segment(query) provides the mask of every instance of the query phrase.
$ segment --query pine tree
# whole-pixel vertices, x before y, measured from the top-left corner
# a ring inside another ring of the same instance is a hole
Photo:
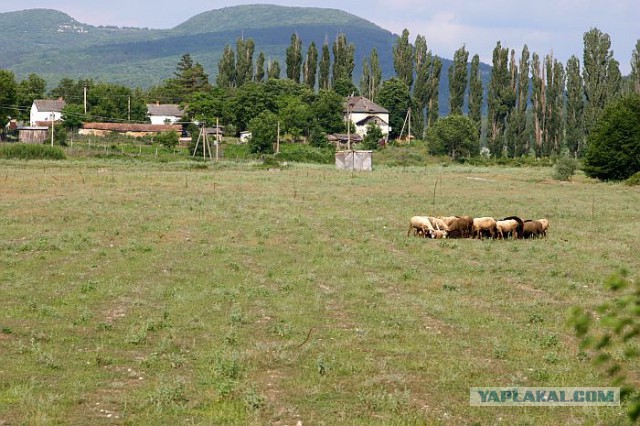
[[[475,54],[472,59],[469,81],[469,91],[468,98],[469,118],[476,124],[479,134],[481,129],[482,108],[483,96],[483,88],[480,70],[480,62],[479,55]]]
[[[300,83],[301,70],[302,64],[302,41],[297,34],[291,34],[291,41],[289,46],[286,51],[286,73],[287,77],[297,83]]]
[[[467,87],[467,77],[468,79],[467,66],[469,53],[464,45],[454,53],[454,60],[448,71],[450,99],[450,114],[462,115],[462,111],[464,103],[464,98]]]
[[[567,78],[566,87],[567,91],[566,112],[566,139],[567,147],[572,156],[577,157],[584,155],[584,140],[585,136],[584,129],[584,116],[583,83],[580,71],[580,65],[579,60],[576,56],[572,56],[567,62],[566,67],[566,74]]]
[[[329,46],[326,40],[322,47],[322,55],[320,60],[319,69],[319,90],[328,90],[330,87],[330,74],[331,62]]]
[[[414,58],[415,55],[414,48],[409,41],[409,30],[404,29],[401,36],[397,39],[392,51],[393,55],[394,67],[397,77],[407,85],[411,89],[413,84]]]
[[[216,79],[216,83],[218,87],[224,88],[228,88],[235,87],[236,77],[236,67],[234,51],[230,45],[226,45],[222,57],[218,64],[218,74]]]
[[[304,82],[311,90],[315,89],[316,83],[318,64],[318,51],[314,42],[312,41],[309,46],[303,68],[303,76]]]
[[[255,48],[255,42],[251,39],[244,40],[244,38],[238,38],[236,45],[236,78],[235,87],[241,87],[245,84],[253,80],[253,56]]]
[[[601,32],[598,28],[593,28],[585,33],[583,37],[584,44],[583,61],[583,72],[584,92],[586,100],[584,115],[585,117],[585,131],[588,136],[591,128],[597,123],[598,117],[604,109],[608,101],[608,90],[610,89],[608,79],[609,64],[613,57],[613,52],[610,50],[611,42],[608,34]]]
[[[254,81],[258,82],[262,82],[264,80],[265,76],[265,56],[263,52],[260,52],[256,60],[255,70],[254,77]]]

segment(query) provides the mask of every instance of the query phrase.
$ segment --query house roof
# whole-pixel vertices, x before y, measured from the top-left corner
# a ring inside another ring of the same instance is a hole
[[[369,122],[373,121],[374,122],[378,125],[383,125],[385,126],[389,124],[384,120],[377,116],[371,115],[370,115],[357,122],[356,125],[361,126],[366,126]]]
[[[160,125],[142,124],[120,123],[99,123],[90,122],[86,123],[83,123],[83,129],[100,130],[122,132],[167,132],[174,131],[181,132],[183,126],[179,125]]]
[[[43,112],[61,112],[64,107],[65,107],[66,103],[63,99],[52,100],[42,99],[40,100],[34,100],[34,103],[38,111]]]
[[[387,114],[390,112],[381,106],[366,98],[361,96],[354,96],[352,97],[348,97],[344,105],[345,111],[351,111],[351,113],[359,113],[376,114],[380,113]]]
[[[147,104],[148,115],[153,116],[164,116],[181,117],[184,113],[180,106],[175,104]]]

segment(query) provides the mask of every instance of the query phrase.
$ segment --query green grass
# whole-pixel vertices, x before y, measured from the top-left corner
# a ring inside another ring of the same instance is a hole
[[[226,161],[213,166],[184,159],[165,163],[91,159],[60,162],[0,160],[0,361],[0,423],[19,424],[295,424],[299,419],[305,424],[514,424],[619,423],[622,408],[482,408],[469,406],[469,386],[608,386],[610,381],[594,367],[565,322],[571,305],[594,309],[607,295],[602,282],[621,266],[639,272],[638,188],[617,184],[597,184],[578,173],[570,183],[554,182],[549,168],[498,168],[461,165],[393,168],[379,167],[371,173],[338,172],[331,166],[294,165],[276,172]],[[518,241],[432,240],[405,237],[410,216],[417,214],[519,215],[526,218],[550,218],[549,239]]]

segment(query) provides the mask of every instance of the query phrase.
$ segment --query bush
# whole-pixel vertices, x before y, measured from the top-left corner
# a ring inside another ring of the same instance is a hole
[[[286,145],[281,145],[281,150],[279,154],[277,154],[277,159],[281,161],[286,161],[304,163],[309,163],[332,164],[335,160],[335,154],[333,149],[329,148],[318,148],[302,144],[288,144]]]
[[[553,168],[553,179],[561,181],[570,181],[572,176],[574,175],[577,168],[577,161],[570,157],[565,156],[558,159]]]
[[[31,144],[18,143],[14,144],[6,144],[0,145],[0,158],[5,159],[13,159],[32,160],[37,159],[62,160],[66,159],[64,152],[61,148],[42,144]]]
[[[626,180],[625,183],[626,185],[631,186],[635,186],[640,185],[640,172],[637,172]]]
[[[155,139],[157,142],[166,148],[171,149],[178,145],[179,141],[179,135],[175,130],[170,132],[163,132],[157,135]]]

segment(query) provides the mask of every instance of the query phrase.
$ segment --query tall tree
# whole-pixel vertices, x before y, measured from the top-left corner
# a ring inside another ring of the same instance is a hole
[[[518,73],[516,77],[517,83],[515,90],[516,96],[516,104],[510,116],[509,121],[507,143],[509,157],[519,157],[527,153],[529,149],[529,139],[526,126],[526,113],[528,102],[529,80],[530,54],[527,45],[524,45],[522,52],[517,68]]]
[[[583,84],[582,77],[580,73],[580,64],[579,60],[576,56],[572,56],[567,62],[566,67],[566,75],[567,79],[566,84],[567,96],[566,105],[566,143],[570,153],[576,158],[584,154],[584,119],[583,115],[584,111]]]
[[[382,73],[377,50],[373,48],[369,57],[364,57],[363,68],[363,75],[360,81],[360,91],[363,96],[369,99],[374,100],[381,84],[382,84]]]
[[[216,86],[223,88],[229,88],[236,87],[236,61],[233,49],[229,44],[224,49],[222,57],[218,64],[218,74],[216,78]]]
[[[405,82],[399,78],[395,77],[384,82],[381,87],[378,97],[378,103],[389,111],[389,123],[391,127],[391,137],[398,137],[401,131],[411,103],[411,97],[409,89]]]
[[[472,57],[469,81],[469,90],[468,99],[469,117],[475,124],[478,130],[478,134],[480,133],[481,127],[483,92],[482,80],[480,70],[480,62],[479,55],[476,54]]]
[[[631,66],[631,70],[630,79],[632,91],[635,93],[640,94],[640,39],[638,39],[636,43],[634,51],[632,53]]]
[[[546,101],[546,91],[545,87],[546,83],[544,75],[544,71],[538,54],[534,52],[533,54],[531,66],[532,82],[532,105],[533,113],[534,135],[534,148],[537,156],[542,155],[543,136],[545,127]]]
[[[309,46],[303,68],[303,76],[304,82],[310,89],[314,89],[316,85],[317,74],[318,66],[318,51],[314,41],[312,41]]]
[[[564,67],[560,62],[554,59],[552,55],[545,56],[546,82],[546,102],[545,125],[543,137],[543,148],[542,152],[544,156],[559,155],[562,146],[563,128],[563,120],[565,81]]]
[[[464,45],[454,53],[454,60],[448,71],[450,99],[450,113],[453,114],[462,115],[465,94],[467,87],[467,80],[468,76],[467,67],[469,54]]]
[[[322,53],[319,66],[319,90],[328,90],[330,87],[330,78],[331,62],[329,46],[326,39],[322,47]]]
[[[281,68],[279,62],[276,60],[274,60],[269,63],[267,74],[269,79],[278,79],[280,78]]]
[[[298,35],[295,33],[291,35],[290,44],[286,51],[286,73],[287,77],[297,83],[300,83],[301,72],[302,68],[302,41]]]
[[[610,49],[611,43],[609,35],[596,28],[593,28],[584,34],[583,39],[584,43],[583,60],[583,76],[585,97],[586,101],[585,108],[585,129],[587,136],[591,128],[597,123],[598,117],[608,102],[608,90],[610,89],[608,81],[608,73],[611,61],[613,57],[613,53]]]
[[[489,138],[489,146],[492,156],[501,157],[503,150],[503,138],[508,116],[515,103],[515,94],[512,87],[512,80],[508,65],[509,48],[502,48],[499,40],[493,52],[493,67],[488,92],[488,102]]]
[[[18,86],[13,72],[8,70],[0,69],[0,126],[3,130],[8,121],[8,117],[15,117],[16,115],[15,106],[17,98]]]
[[[265,56],[263,52],[260,52],[257,57],[256,62],[254,77],[254,81],[257,82],[261,82],[264,80],[265,76]]]
[[[420,128],[416,129],[416,134],[419,134],[421,138],[424,138],[426,128],[425,124],[427,120],[426,114],[431,96],[430,79],[433,63],[432,55],[428,48],[426,40],[424,36],[418,35],[415,41],[415,77],[413,95],[413,102],[415,105],[416,114],[413,116],[418,118],[417,123]]]
[[[442,68],[442,62],[440,58],[436,56],[433,61],[429,78],[429,100],[427,108],[428,120],[428,126],[435,124],[439,117],[439,94],[440,80]]]
[[[622,75],[619,66],[619,62],[613,57],[609,63],[607,71],[607,86],[608,100],[610,101],[614,100],[622,95],[623,83]]]
[[[353,77],[353,71],[355,67],[355,48],[354,44],[348,42],[345,33],[340,33],[337,37],[333,45],[333,53],[334,59],[332,71],[332,81],[337,81],[342,79],[352,81]]]
[[[44,98],[46,90],[46,81],[39,75],[33,73],[29,75],[27,79],[20,81],[17,88],[17,100],[16,100],[18,107],[17,115],[24,120],[28,119],[31,107],[34,100]]]
[[[413,83],[414,61],[414,48],[409,39],[409,30],[404,29],[401,36],[397,40],[392,50],[393,56],[394,67],[397,77],[407,85],[411,89]]]
[[[195,92],[210,88],[208,76],[204,71],[203,66],[199,63],[194,63],[190,55],[188,54],[184,54],[181,59],[174,74],[176,83],[186,97],[187,96]]]
[[[253,75],[254,69],[253,62],[253,58],[255,47],[255,42],[251,39],[245,39],[242,37],[237,39],[236,46],[236,61],[235,86],[240,87],[249,82],[253,81]]]

